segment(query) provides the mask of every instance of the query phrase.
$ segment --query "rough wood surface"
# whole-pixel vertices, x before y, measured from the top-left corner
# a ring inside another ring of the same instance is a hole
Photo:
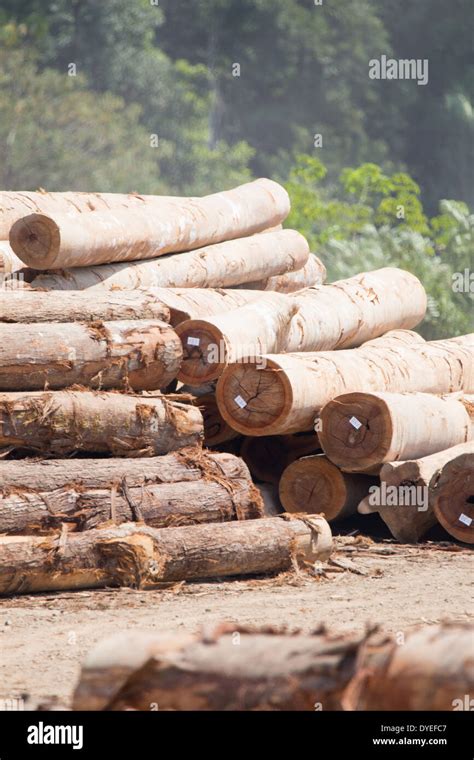
[[[96,453],[109,453],[115,456],[152,456],[167,453],[183,447],[195,445],[201,441],[203,430],[202,415],[198,409],[161,395],[127,395],[122,393],[66,390],[48,392],[0,393],[0,449],[10,450],[23,449],[44,455],[65,456],[77,451]]]
[[[100,320],[107,321],[145,319],[159,320],[169,322],[170,316],[169,308],[158,300],[150,290],[138,290],[116,292],[112,291],[96,292],[92,295],[82,291],[71,291],[65,294],[61,292],[37,292],[24,289],[20,291],[3,291],[0,296],[0,322],[14,323],[19,322],[57,322],[92,321]]]
[[[451,340],[426,342],[416,333],[401,330],[393,332],[368,342],[355,349],[312,353],[265,355],[256,361],[239,363],[227,366],[216,386],[216,396],[221,414],[232,428],[246,435],[258,435],[283,434],[311,429],[321,408],[335,397],[344,393],[361,391],[449,393],[460,391],[474,394],[474,333]]]
[[[137,521],[157,528],[206,522],[220,522],[264,517],[263,503],[258,491],[253,484],[248,469],[242,460],[229,454],[207,452],[197,448],[190,448],[179,452],[149,459],[89,459],[85,460],[0,461],[0,534],[35,534],[56,532],[65,524],[69,530],[87,530],[101,526]]]
[[[454,455],[454,449],[451,457],[432,478],[430,482],[430,505],[440,523],[452,537],[469,544],[474,544],[474,445],[471,445],[471,449]]]
[[[108,322],[30,323],[0,324],[0,391],[55,389],[76,385],[99,389],[117,388],[139,390],[154,390],[166,387],[177,375],[182,359],[181,342],[172,327],[166,323],[154,320]]]
[[[13,250],[27,266],[40,270],[94,265],[119,261],[127,261],[151,258],[167,253],[185,251],[228,240],[248,236],[280,223],[288,214],[290,205],[286,189],[269,179],[259,179],[231,190],[197,199],[164,198],[152,208],[117,209],[78,215],[63,213],[43,214],[33,213],[15,222],[10,230],[9,239]]]
[[[298,270],[275,276],[271,276],[259,281],[252,282],[248,282],[243,286],[237,286],[263,291],[272,291],[284,293],[293,293],[311,287],[323,284],[325,282],[327,273],[323,262],[312,253],[304,266]]]
[[[331,530],[323,518],[314,516],[303,519],[264,518],[256,520],[157,529],[128,522],[116,527],[96,529],[70,534],[64,532],[56,536],[0,536],[0,594],[6,594],[112,586],[152,587],[164,582],[266,573],[287,570],[300,561],[314,561],[328,558],[332,547]]]

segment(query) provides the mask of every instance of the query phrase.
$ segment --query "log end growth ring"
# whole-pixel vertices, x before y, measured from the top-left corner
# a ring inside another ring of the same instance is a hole
[[[230,360],[229,349],[224,336],[219,328],[203,320],[192,320],[192,324],[184,322],[175,328],[182,344],[183,354],[183,359],[178,378],[182,382],[187,385],[196,386],[204,385],[218,378],[222,373]]]
[[[53,268],[55,260],[60,248],[60,233],[59,226],[51,217],[36,213],[24,217],[16,221],[11,228],[9,238],[12,249],[25,264],[33,268],[44,269]]]
[[[474,544],[474,454],[468,453],[461,455],[446,465],[434,490],[433,506],[435,514],[439,522],[451,536],[465,543]]]
[[[291,513],[298,513],[305,512],[311,514],[323,513],[327,521],[331,521],[340,513],[347,499],[347,495],[344,477],[337,468],[323,457],[319,455],[304,457],[290,464],[285,470],[280,480],[279,491],[280,500],[285,510]]]

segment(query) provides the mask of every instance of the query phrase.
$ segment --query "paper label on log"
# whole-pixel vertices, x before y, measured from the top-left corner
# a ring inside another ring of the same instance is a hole
[[[472,523],[472,518],[469,518],[468,516],[463,513],[462,512],[458,519],[460,520],[458,521],[469,527]]]
[[[349,421],[349,422],[357,431],[362,425],[362,424],[357,418],[353,416]]]
[[[188,345],[199,346],[200,342],[200,339],[195,337],[188,337],[187,342]]]
[[[239,395],[234,398],[235,403],[236,403],[241,409],[247,406],[247,402]]]

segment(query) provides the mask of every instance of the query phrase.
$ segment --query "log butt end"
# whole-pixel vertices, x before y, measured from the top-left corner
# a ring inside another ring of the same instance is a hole
[[[11,247],[16,254],[27,266],[38,269],[45,269],[54,268],[54,263],[60,248],[60,232],[59,227],[53,219],[46,215],[35,213],[21,218],[14,223],[10,231],[9,239]]]
[[[281,477],[279,488],[280,499],[286,511],[292,513],[305,512],[311,514],[323,513],[328,521],[335,519],[344,507],[347,497],[344,476],[336,466],[320,455],[313,455],[297,460],[288,466]]]
[[[193,386],[200,386],[217,379],[222,374],[230,360],[230,354],[227,342],[220,329],[205,320],[192,320],[179,324],[175,329],[182,343],[183,359],[178,379],[185,384]]]
[[[465,453],[455,458],[445,466],[438,482],[432,491],[433,505],[435,514],[439,522],[448,533],[459,541],[470,544],[474,544],[474,453]]]

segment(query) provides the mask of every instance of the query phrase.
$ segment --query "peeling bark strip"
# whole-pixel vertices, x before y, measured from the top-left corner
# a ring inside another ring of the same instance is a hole
[[[393,331],[356,349],[312,353],[265,355],[254,362],[229,365],[217,382],[216,395],[220,413],[232,428],[246,435],[264,435],[288,433],[309,430],[313,427],[316,416],[323,406],[337,396],[347,392],[368,391],[447,393],[460,391],[474,393],[474,333],[450,340],[426,342],[419,335],[405,331]],[[236,398],[244,400],[237,404]]]
[[[293,230],[281,230],[223,242],[182,253],[174,254],[144,261],[86,266],[43,273],[26,270],[26,275],[31,287],[52,290],[76,290],[91,289],[95,291],[132,289],[140,287],[149,287],[216,288],[234,286],[267,275],[277,275],[302,268],[308,259],[309,249],[306,239],[299,233]]]
[[[10,230],[10,243],[15,253],[30,267],[42,270],[152,258],[166,253],[185,251],[224,241],[248,236],[280,223],[289,214],[290,204],[286,189],[269,179],[260,179],[231,190],[196,199],[164,198],[152,208],[125,210],[97,211],[92,214],[70,215],[66,213],[42,214],[34,213],[19,219]]]
[[[49,323],[11,324],[0,323],[0,390],[40,390],[46,388],[56,389],[77,385],[99,389],[118,388],[138,390],[154,390],[166,387],[176,376],[182,360],[181,343],[173,328],[166,322],[139,320],[138,321]]]
[[[184,358],[179,377],[184,382],[198,384],[219,378],[228,364],[264,354],[319,351],[354,347],[394,329],[406,329],[414,327],[423,319],[426,309],[426,294],[419,280],[407,271],[394,268],[385,268],[373,272],[363,273],[354,277],[292,296],[277,294],[264,302],[254,301],[233,311],[182,323],[177,329],[183,343]]]
[[[248,469],[242,460],[229,454],[207,452],[196,448],[149,459],[87,460],[0,461],[0,534],[35,534],[56,532],[66,523],[70,530],[82,531],[113,523],[117,524],[137,520],[156,528],[212,522],[253,519],[264,516],[262,498],[252,482]]]
[[[404,494],[409,489],[417,489],[417,491],[428,495],[428,501],[422,510],[411,507],[401,507],[397,504],[387,505],[383,495],[389,493],[386,488],[380,491],[380,498],[376,504],[366,496],[357,509],[362,515],[378,511],[395,539],[403,543],[415,543],[426,534],[428,530],[436,524],[437,520],[433,505],[437,499],[436,495],[439,476],[445,465],[465,453],[471,459],[474,455],[474,442],[470,441],[419,459],[387,463],[383,465],[380,471],[380,484],[397,489],[397,493]],[[474,495],[474,487],[472,481],[473,463],[470,471],[463,472],[463,482],[469,494],[463,500],[462,489],[456,489],[454,479],[445,477],[446,492],[450,503],[459,507],[456,517],[458,521],[462,513],[474,516],[469,510],[473,508],[468,503],[469,495]],[[465,527],[459,522],[459,529]]]
[[[278,485],[282,473],[289,464],[302,456],[313,453],[319,449],[318,437],[312,433],[307,434],[258,437],[248,437],[243,440],[240,453],[254,478],[261,481]]]
[[[370,487],[378,483],[378,479],[362,475],[354,475],[343,473],[323,455],[318,454],[301,458],[289,465],[282,474],[279,486],[279,496],[283,507],[288,512],[322,513],[328,521],[345,518],[356,512],[360,502],[368,493]]]
[[[474,396],[455,394],[442,397],[423,393],[402,394],[392,393],[358,393],[339,395],[322,408],[320,415],[321,427],[319,438],[324,452],[332,462],[347,472],[364,472],[388,462],[426,456],[474,439]]]
[[[92,295],[81,291],[64,294],[60,292],[35,292],[24,289],[20,292],[8,291],[0,292],[0,322],[14,323],[19,322],[55,322],[136,320],[157,320],[169,322],[170,314],[168,307],[159,301],[151,291],[137,290],[116,292],[110,291],[96,292]]]
[[[328,558],[332,547],[331,529],[322,517],[312,516],[304,520],[296,519],[286,520],[278,517],[226,523],[157,529],[132,523],[69,534],[61,541],[59,537],[16,536],[0,536],[0,594],[7,594],[70,589],[126,586],[148,588],[164,582],[266,573],[287,570],[299,562],[314,561]]]
[[[73,710],[150,710],[150,705],[157,703],[160,710],[314,710],[319,702],[322,710],[340,710],[343,689],[355,673],[355,665],[364,637],[331,635],[322,628],[310,634],[292,633],[268,627],[253,629],[230,624],[222,624],[215,628],[195,634],[168,635],[137,632],[120,633],[99,642],[86,657],[73,699]]]
[[[253,282],[248,282],[241,286],[236,286],[248,289],[254,289],[262,291],[272,291],[284,293],[293,293],[306,288],[321,285],[325,282],[327,273],[323,262],[313,254],[311,254],[306,264],[298,270],[275,276],[271,276],[261,280]]]
[[[197,408],[171,400],[165,396],[137,396],[113,393],[68,390],[51,392],[9,393],[0,394],[0,448],[24,449],[40,453],[45,456],[65,456],[76,451],[85,451],[94,453],[109,453],[115,456],[153,456],[201,443],[203,428],[202,415]]]
[[[433,476],[430,483],[430,504],[438,520],[448,533],[455,538],[466,543],[474,544],[474,443],[469,450],[459,453],[452,449],[452,455],[449,460],[444,463],[440,471]]]

